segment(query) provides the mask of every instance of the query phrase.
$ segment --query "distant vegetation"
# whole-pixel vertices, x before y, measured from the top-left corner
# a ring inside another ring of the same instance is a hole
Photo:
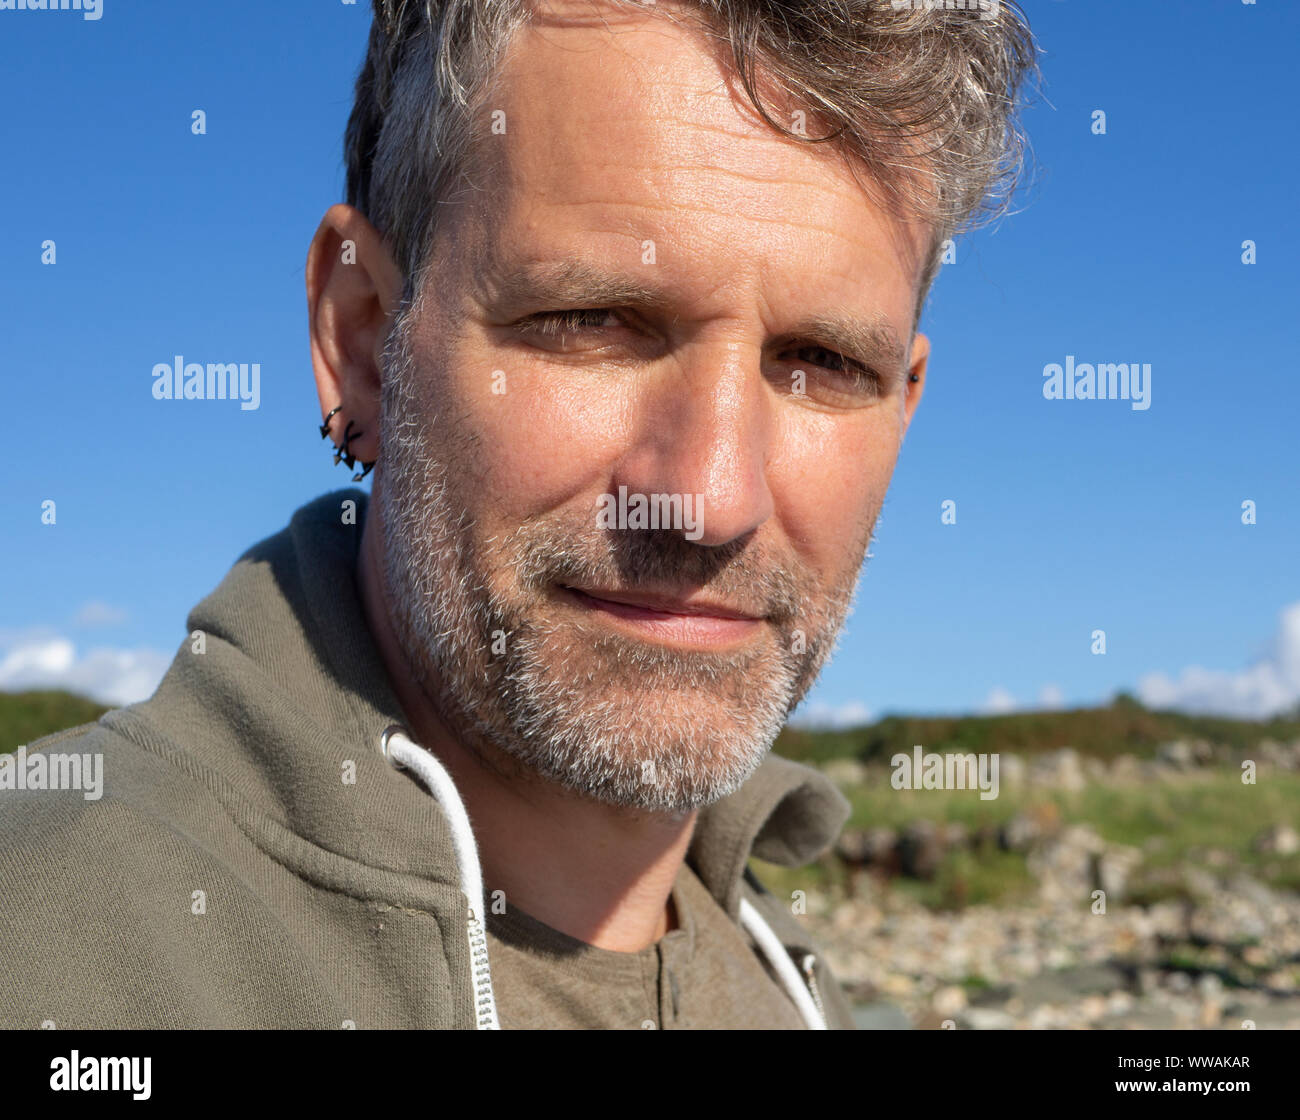
[[[95,721],[110,707],[62,690],[47,690],[16,693],[0,692],[0,753],[13,751],[20,745],[28,744],[53,732]]]
[[[890,716],[857,729],[815,730],[787,726],[781,733],[774,748],[777,753],[797,761],[820,762],[847,757],[866,763],[886,763],[894,753],[911,751],[918,744],[933,752],[953,751],[981,753],[1010,752],[1026,756],[1072,746],[1081,755],[1109,759],[1125,753],[1149,758],[1160,744],[1180,739],[1200,739],[1231,748],[1250,748],[1263,738],[1289,742],[1300,737],[1300,711],[1266,721],[1252,721],[1147,709],[1132,697],[1122,693],[1109,707],[1052,711],[1036,711],[993,716],[930,717]]]
[[[1143,867],[1128,886],[1129,901],[1153,901],[1162,893],[1181,898],[1186,890],[1172,873],[1184,866],[1202,866],[1210,855],[1276,889],[1300,890],[1300,856],[1271,854],[1254,845],[1262,830],[1300,822],[1300,772],[1275,771],[1257,785],[1244,785],[1235,761],[1219,764],[1127,784],[1089,782],[1080,790],[1004,786],[996,800],[985,801],[963,790],[895,790],[882,768],[873,779],[841,782],[853,810],[845,831],[876,829],[902,830],[916,820],[958,825],[972,835],[996,829],[1019,815],[1063,825],[1087,825],[1106,842],[1141,849]],[[886,769],[895,753],[910,754],[916,744],[933,753],[1015,754],[1032,763],[1034,756],[1070,747],[1083,757],[1109,763],[1122,753],[1151,760],[1161,745],[1179,740],[1209,742],[1235,760],[1250,754],[1267,738],[1286,745],[1300,740],[1300,709],[1270,720],[1250,721],[1148,709],[1123,693],[1109,707],[960,717],[888,716],[864,727],[838,730],[783,729],[774,750],[806,764],[848,759]],[[975,902],[1009,903],[1031,897],[1038,887],[1022,853],[994,849],[948,851],[932,880],[894,879],[892,885],[936,909],[957,909]],[[841,883],[847,874],[829,855],[816,865],[794,870],[755,863],[760,879],[777,893]]]

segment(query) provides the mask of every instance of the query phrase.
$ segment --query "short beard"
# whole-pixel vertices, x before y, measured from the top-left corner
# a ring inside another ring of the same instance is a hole
[[[600,531],[594,515],[569,510],[526,523],[504,538],[480,540],[451,483],[452,463],[432,450],[451,446],[417,389],[421,381],[409,338],[418,308],[405,305],[391,328],[386,350],[376,496],[384,528],[386,596],[396,634],[415,680],[459,743],[491,767],[551,782],[579,796],[635,812],[685,814],[736,792],[760,765],[793,708],[801,701],[837,645],[876,518],[875,511],[859,536],[856,568],[825,592],[794,555],[783,559],[743,539],[710,549],[667,531]],[[644,642],[555,602],[555,586],[628,589],[646,585],[702,587],[765,618],[763,636],[735,652],[688,650]]]

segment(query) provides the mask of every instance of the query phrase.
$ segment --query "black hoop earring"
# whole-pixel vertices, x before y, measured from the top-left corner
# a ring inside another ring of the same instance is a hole
[[[357,461],[356,457],[348,452],[348,446],[351,441],[364,435],[363,431],[352,432],[355,421],[349,420],[346,427],[342,444],[337,446],[333,459],[335,465],[343,461],[350,469]],[[340,405],[333,408],[327,415],[324,422],[318,427],[323,439],[329,435],[330,420],[344,407]],[[362,462],[363,470],[352,475],[352,481],[362,481],[371,471],[378,461]]]
[[[350,468],[355,464],[355,457],[349,453],[348,446],[351,441],[364,435],[364,431],[351,432],[356,420],[350,419],[346,425],[343,442],[336,450],[333,462],[337,465],[341,460]]]
[[[335,464],[342,461],[351,469],[357,461],[356,457],[348,451],[348,446],[351,441],[364,435],[364,431],[352,432],[355,420],[349,420],[345,430],[343,442],[336,452],[334,459]],[[373,468],[377,461],[363,462],[364,470],[353,475],[352,481],[361,481]]]
[[[335,414],[342,410],[342,405],[333,408],[327,415],[324,422],[319,427],[319,429],[322,439],[327,438],[329,433],[329,426],[331,421]]]

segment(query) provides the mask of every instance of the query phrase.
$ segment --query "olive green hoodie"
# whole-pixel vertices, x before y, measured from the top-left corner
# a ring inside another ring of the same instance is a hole
[[[439,788],[417,766],[401,772],[384,756],[384,732],[405,721],[367,627],[353,580],[367,497],[355,488],[322,496],[296,512],[287,528],[250,549],[187,618],[188,635],[153,697],[28,746],[26,754],[102,756],[102,796],[78,789],[23,789],[16,757],[0,773],[0,1026],[79,1028],[472,1028],[496,1023],[484,939],[470,900],[483,893],[456,822],[465,816],[454,786]],[[848,813],[848,805],[829,779],[773,754],[737,793],[700,812],[687,861],[724,911],[742,927],[767,968],[802,1009],[818,1005],[830,1027],[853,1027],[845,999],[790,907],[764,891],[746,870],[749,856],[797,868],[832,844]],[[402,735],[386,744],[433,759]]]

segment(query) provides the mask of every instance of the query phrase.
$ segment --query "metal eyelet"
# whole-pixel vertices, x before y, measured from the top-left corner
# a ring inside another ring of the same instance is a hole
[[[409,738],[406,729],[400,725],[394,724],[387,727],[381,735],[380,747],[383,755],[395,769],[406,769],[404,765],[391,754],[390,741],[392,736],[399,733]]]

